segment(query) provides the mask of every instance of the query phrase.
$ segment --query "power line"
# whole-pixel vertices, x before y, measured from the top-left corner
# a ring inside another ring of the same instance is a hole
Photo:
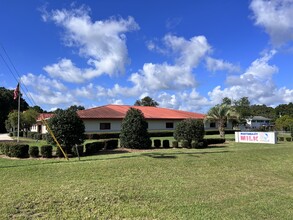
[[[26,91],[23,90],[23,92],[28,99],[29,102],[34,106],[36,106],[36,104],[29,91],[27,87],[22,83],[20,74],[19,73],[16,68],[8,54],[2,44],[0,42],[1,47],[4,52],[6,59],[5,59],[1,53],[0,52],[0,56],[5,65],[15,80],[20,83],[21,87],[25,89]],[[9,61],[9,65],[8,62],[5,60],[8,60]],[[13,67],[14,73],[12,70]],[[12,68],[10,67],[11,65],[12,67]]]

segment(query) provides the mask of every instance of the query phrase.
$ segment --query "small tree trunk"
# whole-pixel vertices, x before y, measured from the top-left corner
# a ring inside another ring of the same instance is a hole
[[[219,121],[219,133],[221,138],[225,138],[225,126],[223,125],[225,125],[224,121],[220,120],[222,121]]]

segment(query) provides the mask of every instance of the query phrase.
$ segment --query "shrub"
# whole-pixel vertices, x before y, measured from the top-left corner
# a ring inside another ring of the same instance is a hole
[[[36,146],[30,146],[29,149],[29,153],[30,157],[34,157],[35,158],[39,156],[39,148]]]
[[[189,141],[185,140],[182,140],[181,143],[181,147],[184,148],[190,148],[190,146]]]
[[[84,146],[82,145],[78,145],[75,147],[76,146],[72,147],[72,155],[76,157],[76,156],[80,155],[78,156],[83,156]]]
[[[286,137],[286,141],[291,142],[291,137]]]
[[[204,141],[198,142],[198,143],[196,147],[196,148],[200,149],[208,147],[207,146],[207,144],[206,140],[202,140]]]
[[[154,147],[157,148],[161,147],[161,140],[159,139],[154,139]]]
[[[150,131],[149,133],[150,137],[172,137],[174,134],[174,132],[172,131]]]
[[[87,143],[85,146],[86,149],[85,152],[86,155],[93,155],[97,153],[104,148],[105,144],[105,142],[93,142],[91,143]]]
[[[191,143],[191,148],[198,148],[198,143],[199,142],[195,141]]]
[[[70,108],[66,110],[58,110],[54,116],[48,120],[48,123],[57,140],[58,140],[61,145],[68,146],[68,148],[66,148],[67,152],[67,153],[71,153],[71,147],[75,145],[76,144],[81,144],[84,142],[85,134],[84,136],[85,129],[84,122],[72,108]],[[49,136],[48,137],[48,142],[50,143],[54,143],[53,137]]]
[[[33,137],[34,139],[38,140],[42,140],[42,135],[39,133],[35,133]]]
[[[15,145],[15,143],[11,142],[4,142],[0,143],[0,149],[1,153],[7,156],[10,156],[10,146]]]
[[[19,144],[15,144],[17,145],[12,145],[9,147],[9,151],[10,157],[25,158],[29,156],[28,152],[29,150],[29,145]]]
[[[64,155],[59,146],[57,146],[56,149],[56,156],[60,158],[64,157]],[[65,148],[67,148],[65,146],[61,146],[62,149],[66,154],[65,150],[66,152]]]
[[[178,148],[179,147],[178,142],[179,141],[172,141],[172,147],[174,148]]]
[[[117,139],[113,139],[111,140],[105,140],[104,143],[104,148],[107,150],[112,150],[118,148],[118,141]]]
[[[207,145],[218,144],[225,143],[226,140],[223,138],[208,138],[206,139],[205,140]]]
[[[132,108],[130,108],[127,112],[125,117],[122,122],[121,128],[120,139],[120,145],[123,147],[127,148],[142,149],[146,149],[151,148],[152,143],[149,134],[147,130],[147,126],[148,126],[143,114],[140,110]]]
[[[170,148],[170,145],[169,140],[163,140],[163,148]]]
[[[203,139],[205,133],[204,129],[204,125],[202,120],[189,119],[185,119],[185,120],[179,122],[176,127],[174,134],[174,138],[179,141],[183,141],[184,140],[188,141],[188,145],[191,146],[191,142],[194,141],[199,141]]]
[[[52,151],[53,147],[50,145],[44,145],[42,146],[41,147],[41,156],[44,158],[51,158],[52,156]]]
[[[279,139],[278,137],[279,141],[284,141],[284,137],[279,137]]]
[[[121,133],[118,132],[113,132],[109,133],[93,133],[85,134],[87,140],[88,139],[115,139],[119,138],[119,134]]]

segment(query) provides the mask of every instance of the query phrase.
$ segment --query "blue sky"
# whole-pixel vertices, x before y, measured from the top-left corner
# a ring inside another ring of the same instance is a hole
[[[275,106],[279,104],[293,102],[293,0],[277,0],[273,1],[255,0],[224,0],[220,1],[208,0],[176,0],[172,1],[162,0],[135,1],[131,0],[120,1],[116,0],[86,1],[29,1],[2,0],[0,4],[0,85],[13,90],[17,83],[9,68],[16,74],[6,55],[8,54],[20,77],[25,98],[30,105],[38,105],[47,110],[66,108],[72,105],[82,105],[87,108],[109,104],[123,104],[132,105],[136,100],[148,95],[157,101],[161,107],[165,107],[205,113],[212,106],[221,102],[222,98],[228,97],[234,100],[245,96],[249,97],[252,104],[265,104],[269,106]]]

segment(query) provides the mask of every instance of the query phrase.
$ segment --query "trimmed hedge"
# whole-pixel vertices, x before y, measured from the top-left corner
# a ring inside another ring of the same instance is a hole
[[[29,149],[29,153],[30,157],[37,158],[39,155],[39,148],[36,146],[30,146]]]
[[[111,133],[97,133],[85,134],[87,140],[88,139],[118,139],[120,134],[120,132],[115,132]]]
[[[155,131],[150,131],[149,133],[150,137],[170,137],[174,136],[174,131],[159,131],[153,132]]]
[[[25,158],[29,157],[28,150],[29,152],[29,145],[21,144],[15,144],[17,145],[13,145],[9,146],[9,155],[10,157]]]
[[[291,142],[292,138],[290,137],[286,137],[286,141]]]
[[[178,148],[179,146],[178,141],[172,141],[172,148]]]
[[[163,140],[163,148],[170,148],[170,145],[169,140]]]
[[[278,141],[284,141],[284,137],[278,137]]]
[[[44,145],[42,146],[41,147],[41,156],[44,158],[51,158],[52,156],[52,151],[53,147],[50,145]]]
[[[160,148],[161,146],[161,140],[159,139],[154,139],[154,147],[156,148]]]
[[[97,153],[105,147],[105,142],[100,142],[96,141],[98,142],[87,143],[85,146],[86,149],[85,152],[86,155],[93,155]]]
[[[207,139],[203,139],[205,140],[207,145],[218,144],[226,143],[224,142],[227,141],[223,138],[205,138]]]
[[[183,140],[182,142],[181,140],[181,147],[184,148],[189,148],[192,146],[189,146],[189,142],[187,140]]]
[[[112,150],[118,148],[118,139],[114,139],[110,140],[105,140],[104,142],[104,146],[105,150]]]
[[[212,135],[219,134],[219,131],[217,130],[205,130],[205,135]],[[225,130],[225,134],[235,134],[235,132],[239,132],[241,130]]]

